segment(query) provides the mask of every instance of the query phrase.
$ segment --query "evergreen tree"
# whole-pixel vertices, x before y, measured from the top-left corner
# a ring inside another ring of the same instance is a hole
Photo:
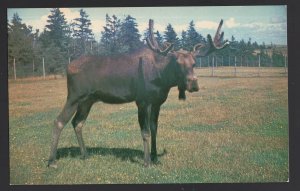
[[[49,32],[45,28],[43,32],[42,32],[38,38],[35,51],[36,57],[36,63],[42,63],[42,58],[44,58],[45,64],[46,73],[49,73],[51,69],[51,73],[64,73],[65,67],[65,65],[69,62],[67,61],[68,57],[65,53],[61,51],[60,47],[57,46],[51,37]],[[43,71],[39,71],[37,72],[41,72]]]
[[[164,42],[163,37],[159,32],[158,30],[156,33],[154,33],[156,39],[160,47],[163,47]]]
[[[25,65],[32,62],[34,51],[33,53],[34,38],[37,33],[33,33],[32,28],[31,26],[27,26],[26,24],[22,23],[22,20],[16,12],[11,20],[11,24],[8,25],[8,62],[11,66],[14,58],[16,62],[17,63]]]
[[[93,34],[91,29],[90,28],[91,22],[88,18],[88,16],[84,10],[82,9],[80,9],[80,18],[75,18],[75,22],[72,24],[73,36],[75,39],[73,43],[75,43],[77,46],[74,53],[75,53],[74,57],[78,57],[83,54],[91,53],[92,49],[92,45],[91,47],[90,45],[94,40]]]
[[[259,47],[258,43],[255,41],[252,45],[254,49],[258,49]]]
[[[49,31],[49,36],[52,40],[55,46],[59,47],[62,50],[60,51],[66,52],[68,47],[69,40],[68,36],[70,32],[65,18],[63,13],[61,12],[59,8],[53,8],[51,11],[51,15],[48,16],[48,21],[47,19],[48,24],[46,26],[48,33]]]
[[[164,46],[164,38],[158,30],[155,32],[153,32],[155,38],[158,43],[159,46],[163,48]],[[143,35],[144,37],[143,41],[144,40],[145,42],[146,38],[148,38],[149,34],[149,29],[146,29]]]
[[[234,42],[236,42],[235,38],[232,34],[231,40],[232,44]]]
[[[104,26],[104,31],[101,32],[102,35],[100,40],[101,44],[102,54],[108,55],[111,54],[120,54],[118,53],[123,52],[125,51],[120,49],[121,40],[120,36],[121,30],[121,22],[114,14],[111,18],[107,13],[106,15],[106,26]]]
[[[197,32],[195,28],[195,25],[193,21],[192,20],[189,24],[189,28],[188,28],[186,36],[187,36],[186,40],[185,49],[191,51],[196,44],[200,43],[205,42],[205,40],[202,35]]]
[[[124,49],[124,50],[128,49],[129,52],[136,50],[142,46],[142,42],[140,40],[141,35],[140,35],[138,30],[137,27],[137,23],[135,22],[135,18],[134,18],[129,15],[128,15],[122,23],[120,28],[121,34],[120,39],[121,37],[122,44],[120,44],[120,49]]]
[[[166,28],[166,31],[164,33],[164,38],[166,42],[173,43],[174,45],[174,49],[176,49],[174,50],[179,49],[179,40],[175,31],[171,24],[168,24]]]
[[[188,39],[187,36],[187,32],[183,30],[181,34],[181,38],[180,42],[182,42],[180,44],[182,49],[186,49],[187,46],[188,48],[188,41],[187,43]]]
[[[48,24],[46,25],[44,30],[41,34],[38,41],[40,50],[38,51],[40,57],[44,57],[45,61],[46,72],[63,73],[65,72],[65,66],[67,65],[69,56],[70,56],[69,51],[70,40],[71,40],[70,33],[71,35],[70,27],[67,23],[65,18],[62,12],[57,8],[53,8],[50,15],[49,15],[47,20]]]

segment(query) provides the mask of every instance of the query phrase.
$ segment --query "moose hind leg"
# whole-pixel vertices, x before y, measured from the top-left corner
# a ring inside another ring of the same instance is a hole
[[[82,132],[82,128],[87,117],[90,111],[91,107],[93,103],[91,100],[87,100],[87,101],[80,103],[78,107],[77,111],[73,119],[72,120],[72,124],[75,131],[76,136],[80,147],[81,155],[81,159],[85,159],[89,156],[88,155],[83,139]]]
[[[57,150],[58,143],[61,132],[65,125],[71,118],[75,112],[77,108],[77,104],[71,104],[70,100],[69,102],[68,100],[63,109],[57,118],[54,122],[54,126],[52,136],[52,141],[50,154],[48,162],[48,167],[52,167],[56,168],[57,167],[55,163],[56,158]]]

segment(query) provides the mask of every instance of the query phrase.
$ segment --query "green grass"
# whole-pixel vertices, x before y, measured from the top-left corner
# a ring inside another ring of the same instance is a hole
[[[79,159],[80,152],[74,131],[70,124],[67,124],[61,135],[58,150],[58,169],[52,169],[46,167],[49,154],[54,120],[62,108],[66,98],[66,79],[49,80],[9,82],[9,136],[10,158],[10,184],[99,184],[122,183],[130,184],[137,183],[194,183],[271,182],[287,182],[289,175],[288,152],[288,122],[287,77],[281,77],[240,77],[236,78],[210,77],[200,77],[200,91],[192,94],[188,93],[186,101],[178,101],[178,92],[176,87],[172,89],[166,102],[161,109],[157,140],[159,164],[153,165],[148,168],[143,168],[143,145],[137,118],[137,110],[134,103],[118,105],[113,105],[98,103],[94,105],[83,129],[83,134],[90,157],[85,160]],[[196,70],[200,76],[203,70]]]

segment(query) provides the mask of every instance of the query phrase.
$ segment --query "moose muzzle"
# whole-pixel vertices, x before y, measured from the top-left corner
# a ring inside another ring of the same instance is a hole
[[[198,80],[196,76],[191,76],[193,77],[189,77],[187,80],[187,85],[186,87],[188,88],[186,88],[188,92],[194,92],[199,91],[199,89]]]

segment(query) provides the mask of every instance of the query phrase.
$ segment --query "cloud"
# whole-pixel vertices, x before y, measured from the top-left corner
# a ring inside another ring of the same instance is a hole
[[[216,30],[219,24],[219,22],[209,21],[210,20],[207,20],[203,21],[199,21],[195,23],[195,25],[198,30],[205,29],[212,30]],[[241,24],[237,22],[236,22],[235,18],[232,17],[230,18],[229,19],[224,21],[224,26],[228,28],[235,28],[240,26]]]
[[[91,20],[91,24],[90,29],[92,29],[93,34],[95,35],[96,39],[98,39],[100,34],[103,29],[104,25],[105,27],[105,22],[106,21],[102,20],[98,19],[100,20]]]
[[[177,35],[181,35],[181,34],[184,29],[185,32],[188,28],[188,24],[183,24],[179,25],[180,24],[176,25],[173,26],[175,31],[177,34]]]
[[[227,20],[226,19],[224,23],[225,27],[229,28],[233,28],[238,27],[242,24],[236,22],[235,20],[236,19],[232,17],[230,18]]]
[[[280,32],[278,31],[285,32],[286,30],[286,23],[280,23],[282,22],[276,23],[271,23],[255,22],[251,22],[253,23],[249,23],[241,25],[241,27],[251,29],[255,29],[255,31],[260,32],[266,31],[271,32]]]
[[[66,19],[68,23],[72,22],[72,20],[76,19],[74,18],[79,18],[80,16],[80,15],[79,11],[73,11],[69,8],[60,8],[60,11],[64,14]]]
[[[240,30],[253,30],[257,33],[265,34],[265,35],[273,33],[284,32],[286,32],[286,22],[285,18],[281,17],[272,18],[269,22],[262,22],[258,21],[246,23],[240,23],[235,20],[236,19],[232,17],[226,20],[225,19],[224,25],[229,29],[235,29],[233,28]]]
[[[209,21],[199,21],[195,23],[195,27],[199,30],[204,29],[216,29],[218,27],[218,23],[217,22]]]
[[[246,28],[254,29],[255,28],[258,30],[263,27],[265,27],[265,24],[260,22],[251,22],[253,23],[248,23],[241,25],[241,27]]]
[[[29,25],[30,25],[35,29],[39,29],[40,31],[44,31],[43,30],[48,23],[47,22],[49,15],[51,15],[51,12],[48,12],[50,13],[44,15],[37,19],[29,20],[25,23]],[[79,11],[73,11],[69,8],[60,8],[60,10],[64,15],[67,22],[70,23],[76,18],[80,17]]]
[[[141,22],[143,23],[139,23],[137,29],[138,27],[138,29],[140,33],[140,34],[144,33],[144,32],[148,27],[148,23],[146,22]],[[156,26],[155,27],[156,29]]]
[[[33,27],[33,29],[39,29],[40,31],[44,31],[43,30],[48,23],[47,22],[48,18],[51,13],[50,11],[49,13],[44,15],[39,18],[26,21],[26,24],[29,25]],[[79,12],[76,12],[72,11],[68,8],[60,8],[60,10],[65,16],[67,22],[70,23],[74,18],[79,17]]]
[[[105,20],[101,19],[93,20],[91,18],[87,18],[91,20],[90,30],[91,28],[93,33],[94,34],[96,39],[98,39],[101,31],[102,31],[104,26],[105,26]],[[61,12],[63,12],[68,23],[74,22],[74,19],[80,17],[80,12],[78,11],[73,11],[69,8],[60,8]]]
[[[34,30],[35,29],[39,29],[39,31],[43,31],[44,28],[47,23],[47,18],[45,19],[41,17],[40,19],[29,20],[25,23],[28,25],[32,26]]]

